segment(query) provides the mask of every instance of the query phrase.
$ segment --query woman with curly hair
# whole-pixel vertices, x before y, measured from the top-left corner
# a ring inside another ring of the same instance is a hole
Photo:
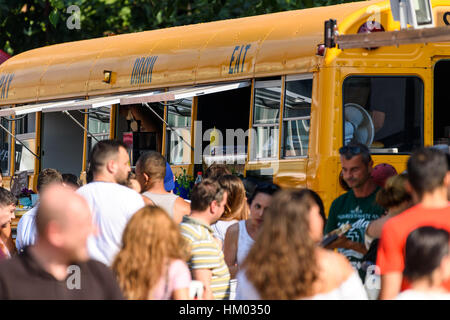
[[[368,299],[359,277],[345,257],[338,253],[321,248],[317,245],[323,237],[323,221],[319,213],[319,208],[310,194],[307,190],[284,190],[275,194],[270,205],[265,214],[263,225],[238,275],[237,299]]]
[[[189,288],[191,280],[190,272],[186,263],[187,255],[185,242],[179,231],[179,227],[162,208],[154,206],[146,206],[135,213],[127,225],[123,234],[122,248],[116,257],[112,267],[118,279],[119,284],[126,298],[136,300],[184,300],[189,299]]]
[[[241,220],[247,220],[249,213],[249,208],[247,202],[245,188],[243,182],[239,177],[232,175],[225,175],[218,178],[219,183],[227,192],[227,200],[224,213],[218,221],[210,226],[214,231],[214,236],[220,240],[223,246],[227,228]]]

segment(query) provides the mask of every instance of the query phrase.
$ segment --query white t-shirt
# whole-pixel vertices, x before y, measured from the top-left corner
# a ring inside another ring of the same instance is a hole
[[[351,276],[346,280],[337,288],[329,292],[317,294],[311,297],[304,299],[317,300],[368,300],[368,297],[361,280],[357,272],[353,272]]]
[[[232,220],[226,221],[220,220],[215,223],[211,225],[212,230],[213,228],[214,233],[213,233],[215,237],[222,241],[222,245],[224,242],[226,233],[229,227],[234,224],[238,222],[238,220]]]
[[[357,272],[352,272],[354,273],[337,288],[329,292],[317,294],[311,297],[301,298],[307,300],[367,300],[368,298],[365,290]],[[260,300],[260,296],[252,284],[247,278],[244,270],[240,270],[237,275],[237,285],[236,300]]]
[[[235,300],[259,300],[261,299],[259,294],[252,284],[248,279],[245,274],[245,269],[240,269],[242,270],[239,270],[236,276],[237,284],[235,298]]]
[[[17,228],[16,243],[15,241],[16,247],[19,253],[27,246],[33,245],[36,241],[37,234],[36,227],[36,217],[38,205],[37,205],[25,213],[20,219]]]
[[[424,292],[411,289],[401,292],[396,298],[396,300],[450,300],[450,293],[436,292]]]
[[[142,196],[135,191],[127,187],[115,183],[101,182],[92,182],[78,189],[77,192],[86,199],[92,212],[94,225],[98,228],[98,235],[89,237],[88,242],[88,249],[90,257],[103,263],[110,266],[121,247],[122,238],[122,234],[130,218],[140,209],[145,206]]]

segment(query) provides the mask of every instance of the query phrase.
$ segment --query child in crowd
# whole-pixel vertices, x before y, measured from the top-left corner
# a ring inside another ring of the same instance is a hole
[[[400,293],[396,299],[401,300],[450,300],[450,293],[442,287],[442,283],[450,278],[449,234],[446,230],[429,227],[421,227],[411,232],[407,239],[405,250],[405,268],[403,274],[410,282],[411,288]]]

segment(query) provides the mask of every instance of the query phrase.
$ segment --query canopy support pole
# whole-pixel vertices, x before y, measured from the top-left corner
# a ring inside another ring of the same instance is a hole
[[[80,127],[90,136],[97,142],[99,142],[99,140],[91,133],[76,119],[66,110],[62,111],[62,112],[68,116]]]
[[[0,123],[0,128],[4,130],[6,132],[13,138],[16,140],[26,149],[34,156],[38,159],[40,159],[41,158],[32,151],[18,138],[13,134],[6,128]]]

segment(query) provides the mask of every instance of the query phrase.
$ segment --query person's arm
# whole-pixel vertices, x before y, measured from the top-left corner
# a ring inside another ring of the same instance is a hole
[[[180,288],[182,289],[177,289],[173,291],[173,300],[191,300],[189,296],[189,288]]]
[[[383,226],[388,219],[386,216],[385,216],[373,221],[371,221],[366,230],[367,235],[374,239],[380,238],[381,236]]]
[[[404,261],[403,249],[404,247],[404,241],[398,231],[398,225],[402,223],[401,219],[399,222],[390,219],[383,225],[381,236],[378,247],[376,264],[379,269],[379,273],[381,274],[381,288],[379,298],[380,300],[393,299],[400,293],[403,279]]]
[[[212,271],[211,269],[193,269],[192,271],[193,279],[196,280],[200,281],[203,283],[204,287],[203,300],[214,300],[214,298],[211,287]]]
[[[237,223],[230,226],[227,231],[225,237],[223,249],[224,255],[224,259],[229,269],[231,279],[234,279],[238,270],[237,261],[237,248],[239,229],[239,224]]]
[[[382,128],[384,124],[385,120],[385,116],[386,116],[385,112],[380,111],[376,110],[373,110],[371,113],[372,118],[375,131],[376,132]]]
[[[12,238],[12,234],[11,223],[8,223],[5,227],[0,229],[0,235],[1,239],[5,245],[12,257],[16,252],[16,248],[14,242]]]
[[[184,200],[180,197],[178,197],[175,202],[174,207],[174,214],[173,218],[176,224],[177,223],[178,224],[182,222],[183,218],[183,216],[188,215],[189,215],[191,210],[190,205],[191,204]]]
[[[342,235],[333,242],[326,246],[326,249],[335,249],[337,248],[350,249],[360,253],[365,254],[367,253],[367,250],[364,244],[357,242],[352,241],[348,239],[345,235]]]
[[[395,299],[398,294],[400,293],[402,281],[403,279],[402,273],[398,272],[391,272],[389,273],[384,274],[386,275],[381,275],[381,289],[379,297],[380,300],[390,300]]]

